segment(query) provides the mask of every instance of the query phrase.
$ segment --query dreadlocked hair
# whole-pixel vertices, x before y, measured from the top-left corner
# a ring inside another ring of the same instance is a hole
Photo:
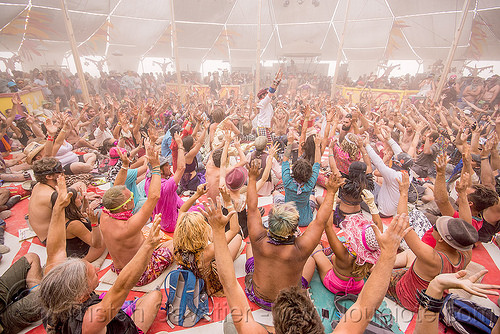
[[[374,187],[374,180],[372,174],[366,174],[366,165],[361,162],[354,162],[356,163],[365,165],[365,171],[353,169],[349,168],[349,173],[350,174],[346,175],[345,182],[341,189],[342,193],[354,199],[361,199],[361,195],[364,189],[371,191],[373,191]]]
[[[208,244],[209,235],[210,229],[202,214],[198,212],[188,212],[179,216],[174,233],[173,239],[174,247],[174,258],[180,265],[193,271],[197,277],[202,277],[198,267],[198,261],[199,261],[203,251]]]
[[[352,271],[351,272],[352,276],[358,278],[365,278],[368,274],[373,266],[373,264],[366,262],[362,265],[359,265],[355,262],[354,262]]]
[[[346,152],[349,154],[350,160],[357,160],[359,155],[359,149],[356,142],[357,141],[357,137],[355,134],[351,133],[347,133],[344,138],[344,139],[340,144],[340,146],[344,152]]]

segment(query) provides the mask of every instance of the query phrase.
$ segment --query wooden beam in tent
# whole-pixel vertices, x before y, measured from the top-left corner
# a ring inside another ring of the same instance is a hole
[[[261,55],[261,18],[262,4],[262,0],[258,0],[258,16],[257,37],[257,42],[256,61],[256,65],[255,86],[255,97],[259,91],[260,87],[260,73],[261,65],[260,67]]]
[[[465,0],[462,10],[460,24],[457,30],[456,30],[454,39],[450,49],[448,55],[444,68],[442,72],[441,77],[435,92],[433,99],[434,103],[438,101],[445,83],[446,83],[448,74],[450,69],[459,40],[464,27],[470,4],[471,0]]]
[[[177,34],[175,18],[174,7],[174,0],[170,0],[171,10],[171,17],[172,23],[171,21],[172,37],[174,50],[175,64],[176,72],[177,84],[179,96],[183,97],[184,95],[182,89],[181,71],[179,55],[178,50]]]
[[[86,103],[91,103],[88,89],[81,62],[80,59],[72,25],[67,9],[65,2],[65,0],[61,0],[61,6],[65,23],[67,33],[68,37],[70,43],[75,64],[82,92],[83,98]]]
[[[338,74],[341,60],[345,34],[347,26],[349,10],[351,1],[349,0],[348,0],[347,5],[344,21],[344,24],[342,33],[339,42],[338,50],[337,54],[335,70],[333,79],[331,87],[331,98],[333,99],[335,93],[337,81],[338,81]]]

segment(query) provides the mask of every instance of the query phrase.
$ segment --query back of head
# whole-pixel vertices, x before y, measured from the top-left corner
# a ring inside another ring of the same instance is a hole
[[[276,334],[324,334],[324,327],[317,311],[309,297],[306,294],[304,290],[296,286],[295,286],[281,290],[274,303],[272,310],[273,319]]]
[[[223,149],[221,148],[214,150],[212,154],[212,159],[214,163],[214,165],[218,168],[220,168],[221,164],[221,158],[223,151]]]
[[[194,143],[194,139],[191,135],[187,136],[182,139],[183,145],[184,148],[186,152],[189,152],[191,149]]]
[[[175,253],[182,252],[199,253],[208,245],[209,231],[210,233],[209,226],[206,222],[202,214],[198,212],[188,212],[181,215],[178,218],[173,237],[174,247]]]
[[[462,251],[467,251],[472,249],[473,245],[477,242],[479,238],[477,230],[470,224],[464,220],[459,218],[455,218],[447,216],[442,216],[437,219],[436,224],[436,228],[438,232],[441,237],[448,245],[457,250]]]
[[[80,220],[84,217],[81,212],[79,207],[77,206],[75,201],[77,197],[78,191],[72,188],[68,188],[67,191],[68,193],[72,193],[72,197],[71,197],[69,205],[65,208],[65,213],[66,219],[71,220]],[[53,207],[58,197],[58,192],[53,192],[51,196],[51,201]]]
[[[62,167],[60,171],[57,170],[60,163],[56,158],[50,157],[45,157],[39,160],[38,160],[33,163],[33,170],[35,177],[36,181],[43,183],[47,182],[46,176],[57,173],[62,173]]]
[[[267,137],[263,136],[260,136],[256,138],[254,144],[257,151],[262,151],[266,148],[267,144]]]
[[[40,284],[40,300],[45,311],[49,324],[55,325],[59,322],[63,322],[71,315],[74,308],[81,304],[83,298],[90,293],[87,272],[87,265],[82,259],[72,258],[68,258],[66,261],[56,266],[44,276]]]
[[[276,236],[280,238],[287,238],[294,234],[297,230],[299,218],[299,214],[293,201],[282,204],[275,204],[271,209],[268,216],[268,222],[269,232]]]
[[[413,158],[408,154],[404,152],[402,152],[393,158],[393,163],[392,168],[398,171],[402,170],[406,170],[407,171],[413,166],[414,162]]]
[[[307,137],[305,142],[304,145],[304,158],[310,162],[312,164],[314,163],[315,157],[315,145],[314,138],[315,140],[315,135],[311,135]]]
[[[348,153],[351,160],[356,160],[358,155],[359,155],[359,149],[357,145],[357,141],[358,139],[356,135],[352,133],[347,133],[344,138],[342,142],[341,141],[340,146],[344,152]]]
[[[303,184],[307,182],[312,175],[312,166],[310,162],[308,160],[301,158],[292,166],[292,169],[293,177],[298,183]]]
[[[225,115],[223,109],[219,108],[215,109],[212,115],[213,119],[213,120],[215,123],[219,123],[223,121],[225,117]]]
[[[114,186],[107,190],[103,196],[102,199],[102,203],[103,205],[106,209],[111,211],[112,209],[116,208],[125,202],[126,199],[123,193],[126,188],[123,184],[118,186]]]
[[[479,184],[472,185],[473,190],[475,191],[467,196],[469,201],[473,203],[474,209],[480,212],[498,203],[499,197],[495,191],[483,185]]]

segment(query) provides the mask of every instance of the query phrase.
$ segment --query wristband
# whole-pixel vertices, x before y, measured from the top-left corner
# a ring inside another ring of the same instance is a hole
[[[60,132],[68,132],[64,129],[61,129]]]
[[[99,224],[97,223],[95,224],[91,224],[91,227],[95,228],[93,227],[99,227]]]
[[[153,165],[152,170],[156,169],[160,169],[160,165],[156,165],[158,166],[154,166]]]
[[[276,89],[272,87],[269,87],[269,93],[275,93],[276,91]]]
[[[47,141],[54,141],[54,138],[52,136],[48,135],[47,136]]]
[[[154,171],[150,174],[152,175],[156,175],[161,176],[161,173],[158,171]]]
[[[489,156],[485,157],[480,158],[481,161],[486,160],[490,159],[489,158]]]
[[[128,167],[124,167],[122,164],[121,169],[127,170],[130,168]]]
[[[423,308],[431,312],[435,313],[439,313],[442,309],[444,305],[445,301],[446,298],[436,299],[425,294],[425,290],[417,290],[416,296],[419,303]]]

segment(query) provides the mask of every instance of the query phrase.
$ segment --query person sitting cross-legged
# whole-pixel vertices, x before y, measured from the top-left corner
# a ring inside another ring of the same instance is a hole
[[[272,307],[273,322],[274,328],[260,324],[253,317],[248,300],[236,278],[232,258],[226,241],[225,230],[229,217],[222,214],[220,207],[211,204],[206,206],[203,212],[212,228],[216,262],[220,279],[223,286],[231,314],[226,319],[224,326],[224,334],[242,333],[261,334],[273,332],[277,333],[314,334],[324,333],[324,329],[321,319],[308,295],[295,284],[281,289],[277,296]],[[380,257],[359,296],[356,302],[343,317],[333,332],[345,334],[363,333],[382,301],[388,285],[398,246],[402,238],[409,229],[404,227],[408,224],[408,217],[396,215],[383,235],[376,226],[372,225],[381,251]],[[286,278],[286,274],[279,269],[275,267],[273,278],[269,281],[280,281]],[[276,274],[280,272],[281,276],[277,278]],[[331,204],[328,209],[331,213]],[[333,197],[333,193],[327,197]]]
[[[54,206],[47,241],[47,263],[45,269],[45,275],[39,285],[40,301],[45,313],[43,321],[45,328],[48,334],[63,333],[80,333],[84,334],[105,333],[124,333],[137,334],[147,332],[156,317],[163,297],[158,289],[145,295],[136,302],[136,310],[131,314],[125,313],[121,308],[131,289],[138,281],[146,268],[160,240],[159,234],[160,216],[155,216],[148,238],[142,242],[139,248],[132,258],[122,270],[115,283],[101,300],[94,290],[100,284],[96,269],[86,260],[66,257],[66,234],[64,209],[69,203],[72,195],[67,193],[64,177],[59,175],[57,185],[59,194]]]

